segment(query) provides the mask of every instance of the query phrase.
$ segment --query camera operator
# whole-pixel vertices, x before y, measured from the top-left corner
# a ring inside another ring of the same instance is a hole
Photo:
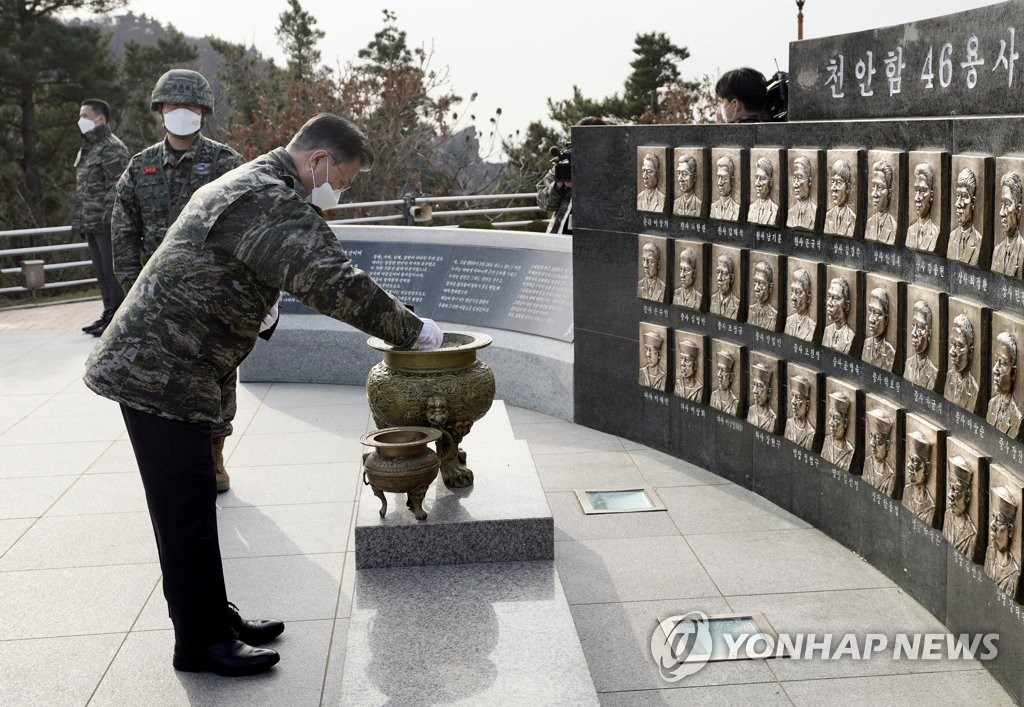
[[[537,202],[540,209],[555,212],[547,229],[547,233],[572,234],[571,221],[571,143],[563,150],[556,146],[551,148],[551,167],[537,186]],[[598,117],[584,117],[577,122],[575,126],[606,125],[605,121]]]
[[[774,74],[770,82],[758,71],[749,67],[743,67],[726,72],[721,76],[715,87],[715,93],[721,102],[716,116],[718,123],[737,123],[778,121],[786,119],[788,98],[788,73],[780,71]]]

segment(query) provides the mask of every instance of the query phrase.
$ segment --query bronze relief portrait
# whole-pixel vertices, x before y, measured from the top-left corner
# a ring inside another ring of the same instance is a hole
[[[835,378],[827,378],[825,386],[825,428],[821,456],[828,462],[845,471],[850,471],[856,452],[859,418],[859,389],[851,384]]]
[[[676,257],[676,271],[677,275],[672,300],[672,304],[700,311],[703,303],[705,259],[706,244],[698,241],[676,240],[674,245]]]
[[[640,385],[660,391],[665,393],[667,380],[667,327],[641,322],[639,329],[639,352],[640,364],[638,381]]]
[[[1024,319],[1001,312],[993,312],[991,330],[993,334],[989,369],[991,377],[991,396],[986,407],[986,421],[1004,434],[1014,439],[1020,439],[1022,429],[1022,410],[1024,410],[1024,385],[1019,381],[1020,359],[1020,349],[1024,342]]]
[[[674,391],[675,396],[697,403],[703,403],[707,397],[706,393],[704,355],[706,344],[706,339],[703,335],[683,330],[675,330],[676,373]]]
[[[746,321],[750,324],[771,331],[777,331],[781,320],[779,313],[779,296],[776,284],[780,276],[780,265],[782,261],[778,255],[765,252],[752,253],[749,269],[750,274],[748,287],[749,301]]]
[[[868,152],[867,167],[867,215],[864,232],[865,240],[873,241],[889,245],[898,245],[898,237],[901,233],[899,223],[902,212],[903,175],[905,159],[904,153],[898,151],[882,150],[872,150]]]
[[[821,316],[821,300],[819,296],[819,283],[821,279],[822,264],[814,261],[791,257],[787,259],[788,273],[788,289],[786,299],[788,307],[784,333],[804,341],[814,343],[820,340],[821,327],[819,324]]]
[[[637,192],[636,207],[638,211],[660,213],[667,213],[666,183],[667,163],[667,147],[637,147]]]
[[[1024,278],[1024,237],[1021,233],[1022,210],[1024,210],[1024,157],[998,157],[996,163],[994,213],[993,218],[995,243],[991,264],[991,270],[1012,278]]]
[[[987,172],[986,168],[991,158],[986,156],[960,154],[952,157],[951,175],[953,180],[951,198],[950,232],[947,245],[947,258],[978,267],[987,267],[991,244],[984,237],[989,231],[989,217],[990,211],[988,186],[985,182]]]
[[[887,372],[893,372],[897,361],[899,342],[899,323],[902,319],[901,314],[903,307],[901,283],[895,279],[870,272],[865,279],[865,330],[861,358],[865,362]]]
[[[747,214],[748,223],[775,227],[780,224],[781,208],[781,196],[785,191],[785,176],[782,170],[782,150],[777,148],[758,148],[750,150],[750,199]]]
[[[946,296],[943,292],[908,282],[906,299],[907,309],[905,333],[906,351],[903,374],[908,381],[919,387],[935,392],[939,391],[946,362]]]
[[[819,414],[818,395],[821,377],[819,372],[804,366],[788,363],[787,368],[788,382],[787,386],[788,404],[784,435],[786,439],[810,451],[814,451],[819,425]]]
[[[900,482],[901,466],[898,441],[901,436],[901,417],[902,409],[890,401],[874,394],[867,394],[865,398],[865,437],[864,460],[862,478],[885,496],[893,497]]]
[[[975,414],[980,412],[982,402],[979,395],[988,374],[986,363],[989,342],[988,309],[977,302],[951,296],[948,300],[948,347],[947,370],[943,394],[947,400]]]
[[[990,468],[989,481],[988,526],[988,544],[985,555],[984,572],[1006,595],[1015,600],[1019,597],[1021,562],[1021,523],[1022,481],[1007,468],[995,464]]]
[[[907,248],[932,253],[942,253],[945,239],[940,236],[948,230],[943,222],[949,212],[946,207],[945,176],[949,162],[947,153],[935,151],[912,151],[909,155],[907,174],[907,224],[905,244]]]
[[[644,235],[639,235],[638,240],[638,270],[637,297],[644,299],[664,303],[666,294],[666,260],[668,239],[663,237]]]
[[[743,210],[741,206],[742,186],[744,182],[742,152],[739,148],[716,148],[711,150],[711,161],[713,201],[710,206],[709,218],[736,222],[740,221]]]
[[[707,212],[706,206],[707,202],[705,180],[706,149],[702,147],[674,147],[673,152],[675,175],[675,196],[672,213],[679,216],[698,218],[704,216]]]
[[[816,228],[820,198],[819,178],[821,151],[814,149],[789,149],[787,153],[790,192],[786,222],[787,228],[812,231]]]
[[[712,278],[711,288],[712,292],[709,303],[709,313],[735,320],[739,319],[743,280],[742,276],[743,254],[741,249],[717,244],[712,246],[711,274]]]
[[[742,416],[743,408],[742,394],[744,389],[742,377],[744,348],[727,341],[713,339],[711,344],[712,390],[710,397],[710,407],[732,416]]]
[[[779,385],[781,369],[780,359],[758,352],[751,352],[749,356],[750,362],[748,379],[750,384],[748,408],[746,418],[747,422],[759,429],[776,434],[780,426],[779,403]]]
[[[988,483],[988,460],[976,449],[954,437],[948,437],[947,442],[946,475],[946,508],[943,518],[943,534],[949,544],[966,558],[974,562],[981,562],[987,538],[985,531]]]
[[[846,237],[854,237],[857,233],[859,198],[858,182],[860,173],[861,151],[854,149],[833,149],[826,152],[827,173],[826,178],[826,196],[828,208],[825,213],[824,233]]]
[[[937,527],[945,504],[945,447],[946,431],[918,414],[908,412],[906,419],[904,479],[902,505],[929,527]]]
[[[860,271],[836,265],[829,265],[826,270],[825,317],[826,325],[823,333],[821,345],[848,355],[853,351],[857,332]]]

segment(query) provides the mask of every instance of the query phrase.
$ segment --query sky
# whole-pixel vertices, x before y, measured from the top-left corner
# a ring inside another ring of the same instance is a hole
[[[698,79],[706,74],[715,78],[726,70],[747,64],[770,76],[778,68],[787,69],[789,42],[796,40],[796,0],[645,0],[640,4],[565,0],[515,0],[506,3],[458,2],[451,0],[300,0],[303,8],[313,14],[326,36],[318,45],[324,62],[335,67],[353,61],[383,25],[383,8],[396,12],[398,28],[407,32],[408,45],[432,50],[431,68],[448,74],[448,88],[465,97],[477,92],[475,104],[459,112],[476,114],[476,124],[485,137],[497,108],[503,110],[497,126],[503,135],[525,130],[530,121],[547,118],[547,98],[568,99],[577,84],[586,97],[599,99],[622,91],[637,33],[664,32],[675,45],[687,47],[691,56],[679,65],[684,80]],[[285,60],[274,36],[279,14],[287,8],[287,0],[128,0],[127,9],[173,25],[192,37],[212,34],[226,40],[253,45],[282,66]],[[994,4],[989,0],[806,0],[804,11],[804,38],[821,37],[892,25]]]

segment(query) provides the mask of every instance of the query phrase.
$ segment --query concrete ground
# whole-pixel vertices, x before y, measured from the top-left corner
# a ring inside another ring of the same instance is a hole
[[[0,705],[369,704],[344,693],[346,648],[367,638],[348,631],[360,610],[352,589],[365,577],[354,569],[352,526],[359,495],[359,437],[371,426],[363,388],[296,384],[241,384],[235,434],[226,448],[233,489],[219,497],[221,542],[230,597],[250,616],[275,615],[288,622],[284,636],[275,644],[283,660],[269,675],[234,679],[174,672],[170,663],[173,641],[160,588],[160,572],[140,481],[117,407],[87,390],[81,382],[82,364],[96,341],[77,329],[99,314],[96,302],[0,312]],[[416,569],[420,576],[447,582],[455,594],[496,576],[537,576],[568,607],[596,695],[602,705],[697,704],[1014,704],[978,661],[840,660],[836,661],[776,659],[713,663],[677,683],[663,681],[649,652],[657,619],[689,612],[762,612],[779,633],[945,632],[941,623],[869,564],[794,516],[705,470],[620,438],[511,406],[507,416],[516,437],[527,441],[555,521],[555,561],[504,567],[476,565]],[[448,657],[441,672],[439,656],[423,655],[421,671],[433,677],[434,690],[399,697],[387,684],[423,680],[421,675],[388,675],[387,664],[376,666],[377,704],[560,704],[526,689],[544,668],[512,655]],[[666,512],[583,516],[573,489],[639,484],[655,487]],[[515,623],[492,623],[496,631],[513,631],[545,607],[523,600]],[[481,599],[475,608],[505,617],[509,610]]]

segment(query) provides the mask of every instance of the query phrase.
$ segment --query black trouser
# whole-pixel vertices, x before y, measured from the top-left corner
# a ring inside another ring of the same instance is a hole
[[[193,423],[171,420],[120,405],[140,470],[157,545],[163,577],[162,584],[178,648],[194,649],[232,637],[226,611],[227,599],[219,543],[216,513],[216,486],[214,464],[211,448],[211,426],[207,423]]]
[[[101,296],[104,308],[103,317],[109,320],[123,301],[125,294],[113,271],[111,233],[109,225],[96,232],[85,233],[86,238],[97,279],[101,292]]]

